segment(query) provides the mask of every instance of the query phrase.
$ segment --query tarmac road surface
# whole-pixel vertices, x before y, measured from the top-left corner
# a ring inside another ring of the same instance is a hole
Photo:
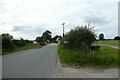
[[[52,43],[54,44],[50,44],[42,48],[38,49],[27,50],[19,52],[17,52],[12,54],[4,55],[2,58],[2,77],[5,78],[118,78],[118,68],[103,69],[91,68],[81,68],[77,69],[67,66],[69,67],[62,67],[62,65],[59,61],[57,53],[58,53],[57,48],[57,44],[56,44]]]
[[[55,68],[56,70],[57,60],[57,48],[56,46],[58,45],[54,44],[51,44],[49,45],[39,49],[26,50],[24,51],[18,52],[11,54],[6,55],[1,58],[3,58],[2,61],[3,59],[2,64],[3,68],[2,77],[5,78],[47,78],[52,75],[52,74],[54,70]]]

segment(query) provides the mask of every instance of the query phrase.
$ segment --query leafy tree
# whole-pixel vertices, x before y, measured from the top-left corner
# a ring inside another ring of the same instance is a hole
[[[89,50],[90,52],[91,45],[95,40],[96,35],[95,35],[93,31],[92,32],[93,27],[90,26],[90,23],[87,27],[87,25],[79,27],[80,26],[78,26],[73,29],[71,29],[71,31],[66,34],[63,38],[62,40],[62,44],[72,49],[80,50],[88,52]],[[67,42],[67,44],[64,44],[64,42]]]
[[[104,34],[102,32],[99,36],[99,40],[104,40]]]
[[[120,37],[118,36],[117,36],[113,39],[116,40],[120,40]]]
[[[51,35],[52,33],[48,30],[47,30],[43,33],[42,37],[44,42],[47,42],[48,39],[50,41],[52,37]]]
[[[12,41],[13,37],[14,36],[7,34],[9,33],[5,34],[2,34],[2,37],[6,36],[10,38]]]
[[[35,41],[39,42],[37,43],[43,42],[43,38],[41,37],[37,37]]]
[[[59,37],[60,38],[62,37],[57,35],[53,37],[52,40],[54,42],[58,42],[56,41]]]

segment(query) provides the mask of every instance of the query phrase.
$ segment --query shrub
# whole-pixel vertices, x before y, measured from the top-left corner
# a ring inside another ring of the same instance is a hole
[[[12,41],[10,37],[6,35],[2,36],[2,47],[3,51],[7,51],[15,49],[14,48],[14,43],[13,45]]]
[[[81,27],[77,26],[79,27],[75,27],[75,29],[73,29],[68,33],[66,34],[62,40],[62,43],[63,45],[73,49],[85,51],[90,51],[91,44],[95,41],[95,38],[96,36],[92,30],[94,28],[90,28],[90,27],[85,25],[83,28],[83,26]],[[66,44],[64,44],[64,40],[65,41],[69,42]]]
[[[12,40],[13,44],[17,47],[25,46],[27,43],[27,41],[22,39],[20,40]]]

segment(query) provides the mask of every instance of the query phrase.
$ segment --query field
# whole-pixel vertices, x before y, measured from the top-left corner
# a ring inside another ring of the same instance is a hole
[[[80,51],[78,51],[72,50],[61,45],[59,45],[58,48],[58,52],[60,60],[62,64],[66,64],[72,66],[78,66],[82,67],[80,66],[95,67],[104,67],[102,68],[111,67],[117,67],[118,65],[118,49],[116,49],[109,47],[102,46],[98,52],[84,53]]]
[[[2,55],[4,55],[16,52],[24,50],[32,49],[39,48],[43,47],[37,44],[28,44],[28,45],[21,47],[19,47],[11,51],[6,52],[2,52]]]
[[[119,42],[120,44],[120,40],[105,40],[103,41],[97,41],[94,43],[99,44],[103,44],[115,46],[120,46]]]

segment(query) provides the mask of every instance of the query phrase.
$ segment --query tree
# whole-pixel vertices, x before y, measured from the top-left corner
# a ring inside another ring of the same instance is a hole
[[[42,37],[44,42],[47,42],[48,39],[50,41],[52,37],[51,35],[52,33],[48,30],[47,30],[43,33]]]
[[[9,33],[5,34],[2,34],[2,37],[6,36],[10,38],[12,41],[13,37],[14,36],[7,34]]]
[[[59,37],[59,39],[62,37],[57,35],[53,37],[52,40],[54,42],[58,42],[56,41]]]
[[[116,40],[120,40],[120,37],[118,36],[117,36],[113,39]]]
[[[43,38],[41,37],[37,37],[35,41],[39,42],[37,43],[43,42]]]
[[[84,51],[90,51],[91,45],[95,40],[96,35],[95,35],[93,31],[91,30],[94,28],[89,25],[88,26],[86,25],[84,26],[78,27],[80,26],[75,27],[75,29],[73,29],[64,36],[62,40],[63,45],[64,45],[72,49],[74,49]],[[67,43],[68,44],[64,44],[65,40]]]
[[[102,33],[100,33],[99,38],[99,40],[104,40],[104,34]]]
[[[13,37],[11,35],[7,34],[2,34],[2,47],[3,51],[7,51],[15,49],[14,48],[14,44],[12,42]]]

